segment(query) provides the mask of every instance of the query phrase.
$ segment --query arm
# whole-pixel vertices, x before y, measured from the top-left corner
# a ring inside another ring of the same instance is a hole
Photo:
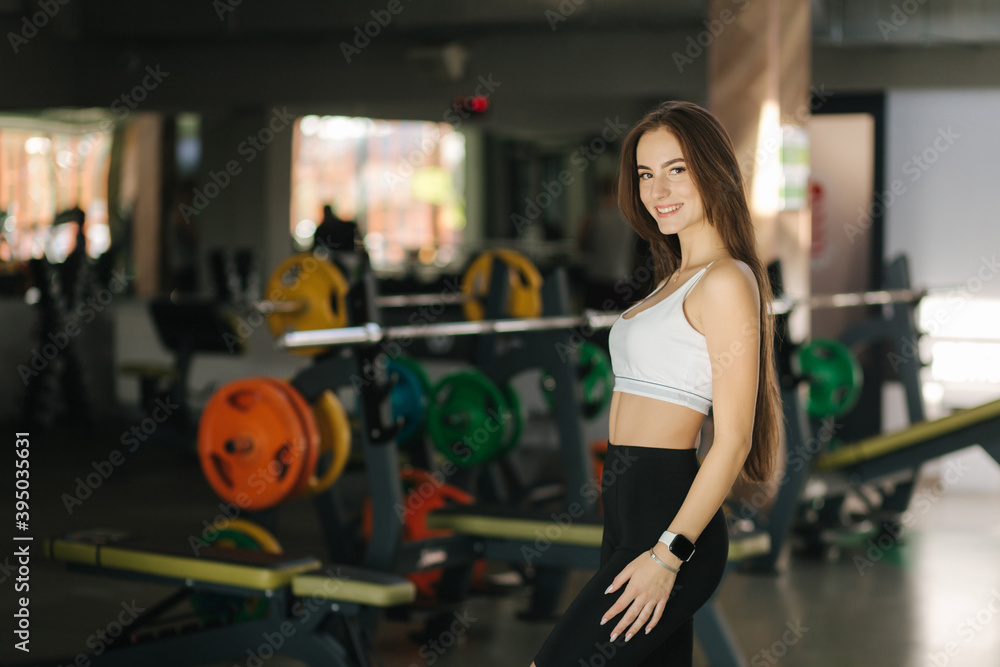
[[[759,295],[752,272],[742,263],[728,262],[703,278],[700,320],[712,365],[715,436],[712,444],[682,506],[666,530],[680,534],[695,542],[724,501],[737,477],[750,450],[756,402],[760,344]],[[680,567],[681,562],[664,544],[657,542],[653,549],[658,558],[674,568]]]

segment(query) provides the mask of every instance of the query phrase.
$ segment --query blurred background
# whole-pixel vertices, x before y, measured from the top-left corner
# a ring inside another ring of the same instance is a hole
[[[467,0],[213,0],[0,0],[0,82],[0,362],[0,422],[37,434],[32,456],[80,459],[50,476],[52,513],[43,532],[87,527],[64,509],[59,493],[147,415],[157,390],[181,391],[187,423],[149,461],[173,461],[214,507],[193,455],[196,416],[224,383],[251,376],[294,377],[316,361],[278,348],[261,311],[272,272],[291,256],[312,251],[318,232],[351,223],[337,266],[350,284],[360,279],[359,255],[366,254],[380,294],[446,293],[455,289],[478,255],[501,248],[517,251],[547,279],[557,270],[565,281],[567,312],[622,310],[651,288],[645,249],[614,203],[620,145],[631,125],[661,100],[690,100],[715,112],[732,136],[748,187],[761,256],[780,277],[780,295],[799,304],[819,295],[901,288],[922,290],[912,305],[912,331],[853,349],[864,383],[835,432],[843,443],[904,429],[914,420],[913,400],[929,421],[1000,398],[1000,189],[995,186],[1000,139],[1000,2],[982,0],[516,0],[480,4]],[[1000,527],[991,511],[1000,492],[1000,467],[982,448],[974,447],[922,461],[912,469],[934,481],[955,465],[965,472],[947,490],[967,500],[939,525],[960,524],[988,536],[976,549],[996,548]],[[931,662],[961,620],[931,613],[911,621],[886,665],[998,664],[998,620],[948,663]],[[841,338],[865,322],[890,318],[889,305],[792,309],[786,320],[789,341]],[[807,637],[784,657],[753,664],[873,664],[857,656],[835,658],[836,634],[820,649]],[[239,344],[194,344],[183,333],[223,312]],[[536,376],[517,380],[529,426],[546,404]],[[585,442],[606,438],[607,406],[580,428]],[[927,608],[966,599],[899,586]],[[113,525],[116,507],[138,497],[123,491],[92,518]],[[435,380],[458,365],[431,359],[427,371]],[[205,311],[163,310],[162,303],[201,304]],[[887,618],[910,603],[896,602],[878,612]],[[727,589],[732,610],[746,589]],[[481,659],[447,654],[448,665]],[[398,665],[417,658],[397,646]],[[977,572],[999,586],[995,567]],[[192,502],[188,516],[212,516]],[[525,655],[495,664],[530,664]],[[962,567],[956,552],[946,568]]]

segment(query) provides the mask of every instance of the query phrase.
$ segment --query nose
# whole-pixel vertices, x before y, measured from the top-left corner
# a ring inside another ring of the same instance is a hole
[[[668,179],[662,175],[654,175],[653,180],[651,193],[654,198],[667,197],[670,193],[670,187]]]

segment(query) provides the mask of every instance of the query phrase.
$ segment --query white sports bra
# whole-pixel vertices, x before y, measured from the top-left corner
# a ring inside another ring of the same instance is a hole
[[[688,321],[683,311],[684,300],[712,263],[701,269],[674,292],[655,304],[627,318],[623,316],[664,288],[666,282],[644,300],[625,311],[612,326],[609,336],[609,346],[615,380],[614,391],[649,397],[687,406],[707,415],[712,404],[712,380],[711,365],[704,335],[695,330]]]

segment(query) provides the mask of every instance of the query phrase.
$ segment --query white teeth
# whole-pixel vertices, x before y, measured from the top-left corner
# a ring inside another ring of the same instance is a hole
[[[677,204],[669,207],[663,208],[659,208],[655,209],[660,213],[668,213],[676,210],[680,208],[683,204]]]

